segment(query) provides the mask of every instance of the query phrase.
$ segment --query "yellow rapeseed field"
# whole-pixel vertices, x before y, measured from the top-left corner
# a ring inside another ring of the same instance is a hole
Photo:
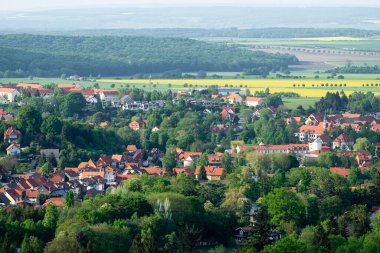
[[[123,80],[101,79],[96,82],[121,84],[140,85],[154,85],[158,86],[162,85],[166,88],[170,87],[174,90],[182,90],[189,87],[198,88],[216,85],[220,87],[236,87],[244,89],[249,89],[252,93],[256,91],[262,91],[269,87],[271,92],[294,92],[299,94],[303,97],[319,97],[323,96],[328,92],[344,91],[348,95],[356,91],[371,91],[380,96],[380,80],[333,80],[329,79],[311,80],[294,79],[290,80],[284,79],[166,79],[144,80]]]

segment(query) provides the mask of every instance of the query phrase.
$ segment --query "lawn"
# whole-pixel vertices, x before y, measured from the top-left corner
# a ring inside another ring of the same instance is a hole
[[[292,110],[295,109],[300,105],[305,109],[310,108],[308,107],[313,107],[315,103],[316,102],[320,99],[317,98],[285,98],[283,99],[284,105],[285,107]]]

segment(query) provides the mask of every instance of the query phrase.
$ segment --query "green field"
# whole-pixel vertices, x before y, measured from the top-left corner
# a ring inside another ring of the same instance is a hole
[[[297,108],[300,104],[305,109],[310,108],[308,107],[313,107],[315,103],[316,102],[320,99],[318,98],[285,98],[283,99],[284,105],[285,107],[292,110]]]

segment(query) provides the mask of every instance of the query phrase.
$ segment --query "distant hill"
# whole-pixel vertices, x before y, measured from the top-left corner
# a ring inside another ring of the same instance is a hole
[[[0,35],[0,74],[8,76],[20,68],[25,74],[40,76],[55,76],[77,74],[84,75],[123,76],[141,73],[159,73],[170,70],[195,71],[203,70],[208,71],[242,71],[246,69],[258,69],[262,71],[286,69],[290,65],[298,62],[296,56],[255,52],[224,44],[216,44],[183,38],[162,38],[121,36],[49,36],[20,34],[22,35]]]

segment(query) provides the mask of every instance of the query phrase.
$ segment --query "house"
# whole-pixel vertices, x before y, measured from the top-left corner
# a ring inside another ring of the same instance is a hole
[[[14,189],[8,189],[4,191],[4,195],[6,196],[10,203],[10,204],[15,205],[21,202],[22,202],[22,194],[21,192]]]
[[[65,175],[68,179],[70,181],[75,180],[79,180],[79,173],[78,173],[73,170],[70,169],[66,170],[66,168],[64,172],[65,174]]]
[[[223,168],[219,168],[207,166],[205,166],[206,176],[207,176],[207,180],[214,181],[218,181],[222,180],[223,173],[224,169]],[[199,178],[200,166],[197,166],[194,174],[197,180],[201,180]]]
[[[156,126],[157,127],[153,127],[152,130],[152,132],[156,132],[160,131],[160,128]]]
[[[371,131],[378,132],[380,132],[380,124],[372,124],[371,127]]]
[[[20,92],[15,89],[11,88],[0,88],[0,98],[2,98],[8,102],[14,102],[16,97],[20,95]]]
[[[38,89],[42,88],[41,84],[37,83],[20,83],[16,85],[16,88],[20,89],[24,89],[28,88],[33,89]]]
[[[334,138],[333,145],[333,149],[339,149],[346,150],[353,145],[354,145],[354,143],[351,138],[348,135],[344,134],[340,134],[335,140]]]
[[[141,121],[133,121],[129,123],[129,127],[135,131],[137,131],[144,127],[145,122]]]
[[[346,178],[346,176],[347,178],[350,172],[350,170],[346,168],[336,167],[332,167],[331,169],[330,167],[330,172],[334,173]]]
[[[53,206],[61,207],[65,206],[65,198],[63,197],[55,197],[47,199],[43,205],[43,207],[45,207],[50,204],[55,205]]]
[[[313,141],[320,136],[324,134],[324,132],[329,130],[330,129],[330,125],[325,121],[323,122],[318,123],[318,125],[302,125],[297,133],[295,133],[295,136],[299,138],[299,141],[304,142]]]
[[[120,102],[119,97],[119,92],[116,90],[101,90],[99,93],[100,100],[101,100],[103,105],[106,106],[118,107]]]
[[[111,167],[107,167],[106,169],[105,167],[104,174],[104,179],[106,180],[106,184],[109,185],[114,184],[116,179],[116,175],[115,170]]]
[[[7,151],[7,155],[10,155],[16,157],[20,155],[21,151],[20,144],[16,144],[12,143],[6,150]]]
[[[46,158],[47,157],[54,157],[58,162],[59,158],[59,149],[41,149],[40,152],[41,156]]]
[[[129,145],[126,147],[126,151],[130,152],[128,153],[133,153],[137,151],[137,149],[136,145]]]
[[[254,107],[261,106],[263,103],[263,99],[259,97],[246,97],[245,104],[250,107]]]
[[[238,94],[232,94],[226,97],[227,101],[231,104],[242,104],[243,100],[241,96]]]
[[[253,229],[253,227],[251,226],[246,226],[244,227],[240,227],[236,229],[235,228],[234,238],[237,244],[246,244],[250,236]]]
[[[21,137],[22,136],[21,132],[14,127],[12,126],[13,127],[9,127],[4,133],[4,141],[9,143],[10,144],[16,144],[20,143]]]
[[[0,121],[5,121],[12,120],[14,119],[12,114],[3,110],[4,109],[0,109]]]
[[[236,115],[235,112],[235,108],[233,107],[223,107],[222,109],[221,116],[223,120],[234,121]]]
[[[221,95],[225,96],[231,94],[241,94],[242,92],[240,88],[236,88],[224,87],[219,87],[218,90],[218,94]]]
[[[67,90],[75,89],[76,90],[80,90],[81,88],[81,86],[80,85],[72,84],[59,84],[58,83],[57,88]]]

